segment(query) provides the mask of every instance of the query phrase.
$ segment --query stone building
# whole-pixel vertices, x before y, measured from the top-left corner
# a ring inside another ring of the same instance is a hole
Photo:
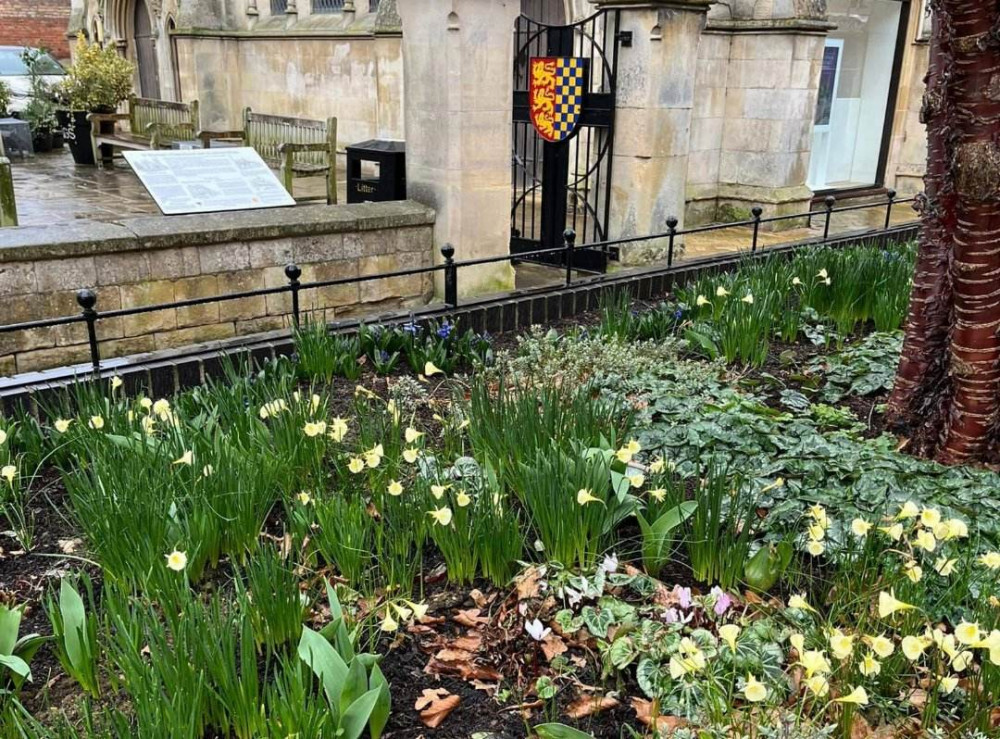
[[[817,195],[869,195],[891,187],[906,195],[920,190],[926,146],[918,112],[928,53],[924,0],[465,0],[406,4],[426,12],[432,35],[459,29],[469,13],[482,13],[506,23],[520,11],[547,24],[573,23],[609,7],[621,12],[621,30],[629,32],[629,48],[621,49],[610,237],[661,229],[665,215],[677,215],[688,225],[738,216],[759,203],[770,213],[804,211]],[[242,109],[315,118],[338,116],[341,146],[372,137],[406,139],[403,0],[353,0],[74,0],[70,32],[81,30],[91,38],[115,44],[137,63],[136,90],[144,96],[200,101],[204,129],[237,127]],[[463,84],[475,84],[477,68],[488,77],[493,64],[509,65],[512,57],[463,41]]]

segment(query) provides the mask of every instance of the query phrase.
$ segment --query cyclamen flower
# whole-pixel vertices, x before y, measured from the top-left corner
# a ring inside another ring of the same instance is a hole
[[[537,618],[530,621],[526,620],[524,623],[524,630],[536,641],[543,641],[551,632],[551,628],[546,627]]]
[[[729,609],[733,602],[731,596],[716,585],[709,593],[715,598],[713,609],[714,613],[718,616],[724,615]]]
[[[691,607],[692,599],[692,593],[690,588],[675,585],[675,586],[671,594],[678,599],[679,604],[682,609],[686,610]]]

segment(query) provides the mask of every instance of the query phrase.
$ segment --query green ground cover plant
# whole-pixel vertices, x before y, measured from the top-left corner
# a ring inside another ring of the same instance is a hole
[[[177,396],[126,395],[118,377],[79,387],[33,414],[0,419],[2,529],[0,604],[0,737],[362,737],[434,735],[755,737],[998,736],[1000,719],[1000,488],[991,470],[936,465],[907,456],[895,438],[859,418],[850,403],[864,397],[875,409],[892,373],[912,251],[859,247],[767,260],[690,285],[661,306],[646,308],[617,295],[593,321],[559,330],[535,327],[495,354],[489,340],[447,324],[367,329],[350,339],[307,324],[297,336],[297,356],[258,367],[231,365],[223,378]],[[37,588],[7,591],[8,583],[38,582]]]

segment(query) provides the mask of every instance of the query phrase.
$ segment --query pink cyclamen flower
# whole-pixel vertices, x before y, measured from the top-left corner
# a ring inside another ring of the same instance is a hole
[[[710,595],[714,597],[715,599],[713,610],[717,616],[721,616],[725,614],[732,605],[733,601],[729,594],[725,592],[716,586],[710,591]]]
[[[682,587],[675,585],[671,595],[675,596],[678,599],[680,607],[685,610],[691,608],[692,598],[691,589],[687,587]]]

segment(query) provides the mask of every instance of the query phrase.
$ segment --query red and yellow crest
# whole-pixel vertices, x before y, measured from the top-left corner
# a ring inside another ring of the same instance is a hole
[[[529,106],[531,122],[541,137],[550,142],[559,142],[570,138],[575,131],[580,118],[584,92],[587,82],[587,59],[568,57],[536,57],[529,60]]]

